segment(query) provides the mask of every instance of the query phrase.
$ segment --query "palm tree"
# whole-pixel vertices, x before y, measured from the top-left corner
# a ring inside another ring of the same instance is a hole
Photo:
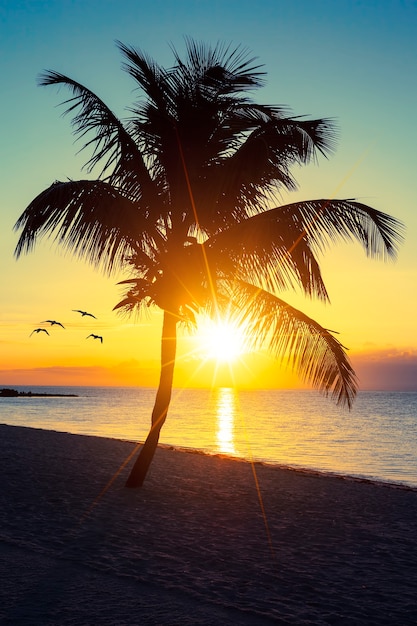
[[[163,310],[160,380],[152,415],[151,428],[125,486],[136,487],[142,484],[154,454],[171,399],[176,349],[178,322],[195,324],[196,312],[203,310],[215,316],[232,306],[251,329],[254,345],[265,345],[278,357],[287,357],[294,368],[318,390],[351,407],[358,383],[343,346],[331,332],[277,296],[284,289],[300,287],[307,296],[328,300],[317,258],[326,246],[338,240],[359,240],[369,257],[395,257],[403,226],[395,219],[355,200],[322,199],[279,205],[280,192],[297,188],[290,168],[331,152],[335,144],[335,125],[328,119],[310,120],[292,115],[288,108],[255,103],[247,94],[263,85],[264,73],[245,49],[218,44],[213,48],[186,38],[186,52],[183,60],[174,49],[174,66],[166,70],[141,51],[118,42],[126,70],[140,88],[140,98],[125,121],[119,120],[97,95],[79,83],[53,70],[41,74],[40,85],[66,85],[71,93],[65,112],[73,114],[74,131],[93,152],[86,165],[88,173],[100,166],[97,179],[55,182],[32,201],[14,226],[22,231],[16,248],[16,257],[31,250],[39,237],[54,235],[58,243],[108,273],[120,268],[131,269],[124,298],[115,308],[127,312],[153,305]]]

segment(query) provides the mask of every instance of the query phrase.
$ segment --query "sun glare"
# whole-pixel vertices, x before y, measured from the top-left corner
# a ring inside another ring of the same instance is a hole
[[[215,320],[206,319],[202,325],[201,332],[201,346],[204,354],[207,359],[212,359],[224,363],[231,363],[244,353],[245,349],[245,339],[244,330],[231,320]]]

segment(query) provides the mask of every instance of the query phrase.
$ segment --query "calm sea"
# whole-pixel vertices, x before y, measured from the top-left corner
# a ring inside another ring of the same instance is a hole
[[[303,468],[407,485],[417,487],[417,392],[360,392],[351,412],[337,407],[314,391],[271,390],[237,391],[231,388],[220,388],[212,391],[196,389],[175,390],[167,421],[162,430],[160,442],[183,448],[199,449],[209,453],[219,453],[298,468]],[[0,398],[0,423],[137,441],[141,441],[147,436],[155,393],[155,389],[124,387],[12,387],[17,390],[41,393],[76,394],[78,397],[34,397]]]

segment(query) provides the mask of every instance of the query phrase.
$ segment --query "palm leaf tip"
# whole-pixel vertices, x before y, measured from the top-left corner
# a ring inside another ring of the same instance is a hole
[[[357,379],[344,347],[338,339],[331,332],[303,313],[271,293],[244,281],[235,281],[232,298],[248,326],[253,329],[254,346],[260,348],[264,346],[276,358],[285,363],[305,381],[325,396],[329,396],[339,405],[351,408],[357,392]]]
[[[355,372],[346,354],[344,346],[327,331],[314,322],[307,331],[305,327],[300,329],[300,336],[295,338],[296,345],[294,350],[290,355],[290,360],[293,370],[297,371],[301,378],[326,397],[330,397],[338,406],[346,407],[351,410],[356,396],[358,384]]]
[[[330,397],[335,401],[336,405],[345,407],[351,410],[357,394],[358,382],[355,372],[349,360],[343,350],[343,346],[339,343],[342,357],[338,359],[338,372],[329,376],[322,381],[323,384],[318,386],[318,390]]]

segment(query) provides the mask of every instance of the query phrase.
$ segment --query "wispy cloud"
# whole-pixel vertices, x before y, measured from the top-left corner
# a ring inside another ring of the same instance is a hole
[[[387,348],[387,349],[354,355],[352,355],[352,362],[359,378],[360,386],[363,389],[389,390],[410,391],[417,391],[417,350],[413,349],[406,350],[406,349],[401,350],[394,348]]]

